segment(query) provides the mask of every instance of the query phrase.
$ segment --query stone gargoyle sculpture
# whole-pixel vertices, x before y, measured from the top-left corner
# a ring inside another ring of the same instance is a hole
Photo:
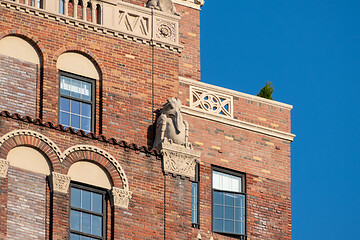
[[[157,10],[163,11],[163,12],[172,14],[180,16],[181,15],[177,12],[173,3],[172,0],[149,0],[146,5],[146,7],[151,8],[153,8]]]
[[[182,145],[189,148],[188,137],[188,131],[189,129],[187,121],[183,120],[180,110],[181,110],[181,102],[178,98],[174,97],[167,99],[167,103],[164,104],[162,109],[160,110],[160,114],[157,119],[156,124],[156,130],[155,134],[154,149],[162,142],[166,139],[171,143]]]

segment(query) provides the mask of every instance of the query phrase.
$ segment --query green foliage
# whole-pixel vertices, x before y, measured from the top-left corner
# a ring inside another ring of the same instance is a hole
[[[257,96],[268,99],[273,100],[272,95],[272,94],[274,90],[274,89],[271,85],[272,83],[271,82],[267,82],[266,84],[260,91],[257,95]]]

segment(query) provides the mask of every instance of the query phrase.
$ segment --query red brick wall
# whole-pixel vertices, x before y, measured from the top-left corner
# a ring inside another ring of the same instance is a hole
[[[182,17],[180,22],[179,31],[180,36],[179,40],[180,44],[184,46],[179,63],[179,76],[190,78],[194,80],[200,81],[201,74],[200,63],[200,11],[195,9],[179,5],[176,5],[176,8]]]
[[[7,111],[34,118],[36,117],[36,107],[37,81],[39,74],[39,69],[37,65],[29,62],[19,60],[8,56],[0,55],[0,91],[1,89],[0,98],[0,111],[8,110]]]
[[[46,175],[25,171],[17,168],[9,167],[8,174],[7,222],[7,239],[45,239],[46,199]]]

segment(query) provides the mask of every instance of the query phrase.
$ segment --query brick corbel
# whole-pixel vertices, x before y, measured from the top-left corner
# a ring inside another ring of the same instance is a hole
[[[8,161],[5,159],[0,159],[0,178],[6,178],[7,176],[8,168],[10,164],[9,161]]]
[[[71,178],[69,176],[54,172],[52,172],[52,190],[55,192],[66,194],[68,193],[68,191],[70,183]]]

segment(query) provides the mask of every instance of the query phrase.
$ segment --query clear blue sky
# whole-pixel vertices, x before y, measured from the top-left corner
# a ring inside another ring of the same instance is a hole
[[[207,0],[201,12],[201,47],[202,81],[251,94],[256,94],[267,81],[272,81],[275,89],[273,96],[275,100],[293,105],[292,116],[292,132],[297,135],[292,145],[292,220],[294,240],[327,239],[360,239],[360,120],[360,0],[225,0],[219,1]]]

